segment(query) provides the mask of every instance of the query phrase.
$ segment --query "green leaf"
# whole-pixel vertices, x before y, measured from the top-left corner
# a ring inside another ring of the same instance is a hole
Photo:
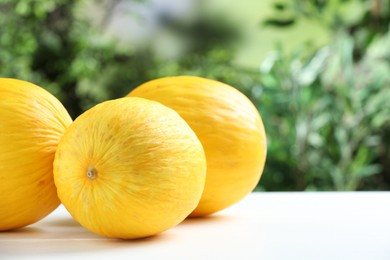
[[[278,19],[272,18],[268,18],[270,19],[266,19],[262,24],[266,26],[281,27],[288,27],[294,25],[296,22],[297,21],[293,18]]]
[[[380,173],[381,169],[382,171],[382,166],[378,164],[370,164],[372,165],[368,165],[364,166],[354,173],[354,175],[360,179],[374,175]]]
[[[24,16],[28,15],[31,11],[31,2],[27,0],[19,0],[16,5],[14,10],[16,14],[23,16]]]

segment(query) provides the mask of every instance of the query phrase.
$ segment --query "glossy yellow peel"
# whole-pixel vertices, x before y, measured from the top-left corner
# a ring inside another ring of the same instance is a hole
[[[54,163],[54,175],[59,197],[69,212],[81,225],[94,232],[108,237],[129,239],[150,236],[171,228],[187,217],[197,205],[204,188],[206,169],[205,155],[201,143],[188,125],[175,111],[156,102],[138,98],[123,98],[115,100],[107,101],[96,106],[81,115],[70,127],[59,144]]]
[[[145,83],[129,93],[128,97],[140,97],[157,101],[177,111],[186,121],[196,133],[204,148],[207,161],[207,173],[205,189],[199,204],[191,216],[204,216],[221,210],[239,201],[254,189],[262,174],[266,157],[266,136],[262,120],[258,111],[248,98],[236,89],[226,84],[213,80],[192,76],[179,76],[156,79]]]
[[[19,80],[6,78],[0,78],[0,231],[15,229],[34,223],[52,212],[59,204],[53,179],[53,166],[54,155],[58,144],[66,128],[72,121],[69,115],[61,103],[47,91],[31,83]]]

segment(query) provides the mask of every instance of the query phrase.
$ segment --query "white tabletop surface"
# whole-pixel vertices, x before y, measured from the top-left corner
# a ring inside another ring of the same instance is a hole
[[[110,256],[114,259],[258,259],[266,260],[281,259],[295,260],[310,259],[375,260],[379,259],[390,260],[390,192],[292,193],[261,193],[253,193],[237,204],[210,217],[198,219],[189,219],[169,230],[151,238],[136,240],[122,240],[110,239],[93,234],[74,221],[62,205],[51,214],[39,222],[22,229],[10,232],[0,232],[0,259],[106,259]]]

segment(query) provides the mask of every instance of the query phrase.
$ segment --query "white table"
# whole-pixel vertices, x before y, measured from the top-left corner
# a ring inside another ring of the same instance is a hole
[[[93,234],[76,223],[62,206],[47,217],[34,225],[12,232],[0,232],[0,259],[143,259],[260,259],[264,260],[283,259],[293,260],[310,259],[374,260],[381,259],[390,260],[390,192],[329,193],[261,193],[252,194],[234,206],[210,217],[201,219],[190,219],[175,227],[159,235],[145,239],[129,241],[109,239]]]

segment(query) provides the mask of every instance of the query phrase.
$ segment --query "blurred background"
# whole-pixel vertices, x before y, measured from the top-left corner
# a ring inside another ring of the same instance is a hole
[[[266,191],[389,190],[390,182],[390,0],[249,0],[243,1],[223,0],[0,0],[0,77],[11,77],[30,81],[45,88],[61,100],[73,118],[100,101],[124,96],[139,84],[155,78],[176,75],[196,75],[222,81],[235,87],[249,97],[259,110],[266,127],[268,142],[268,157],[263,176],[256,190]]]

